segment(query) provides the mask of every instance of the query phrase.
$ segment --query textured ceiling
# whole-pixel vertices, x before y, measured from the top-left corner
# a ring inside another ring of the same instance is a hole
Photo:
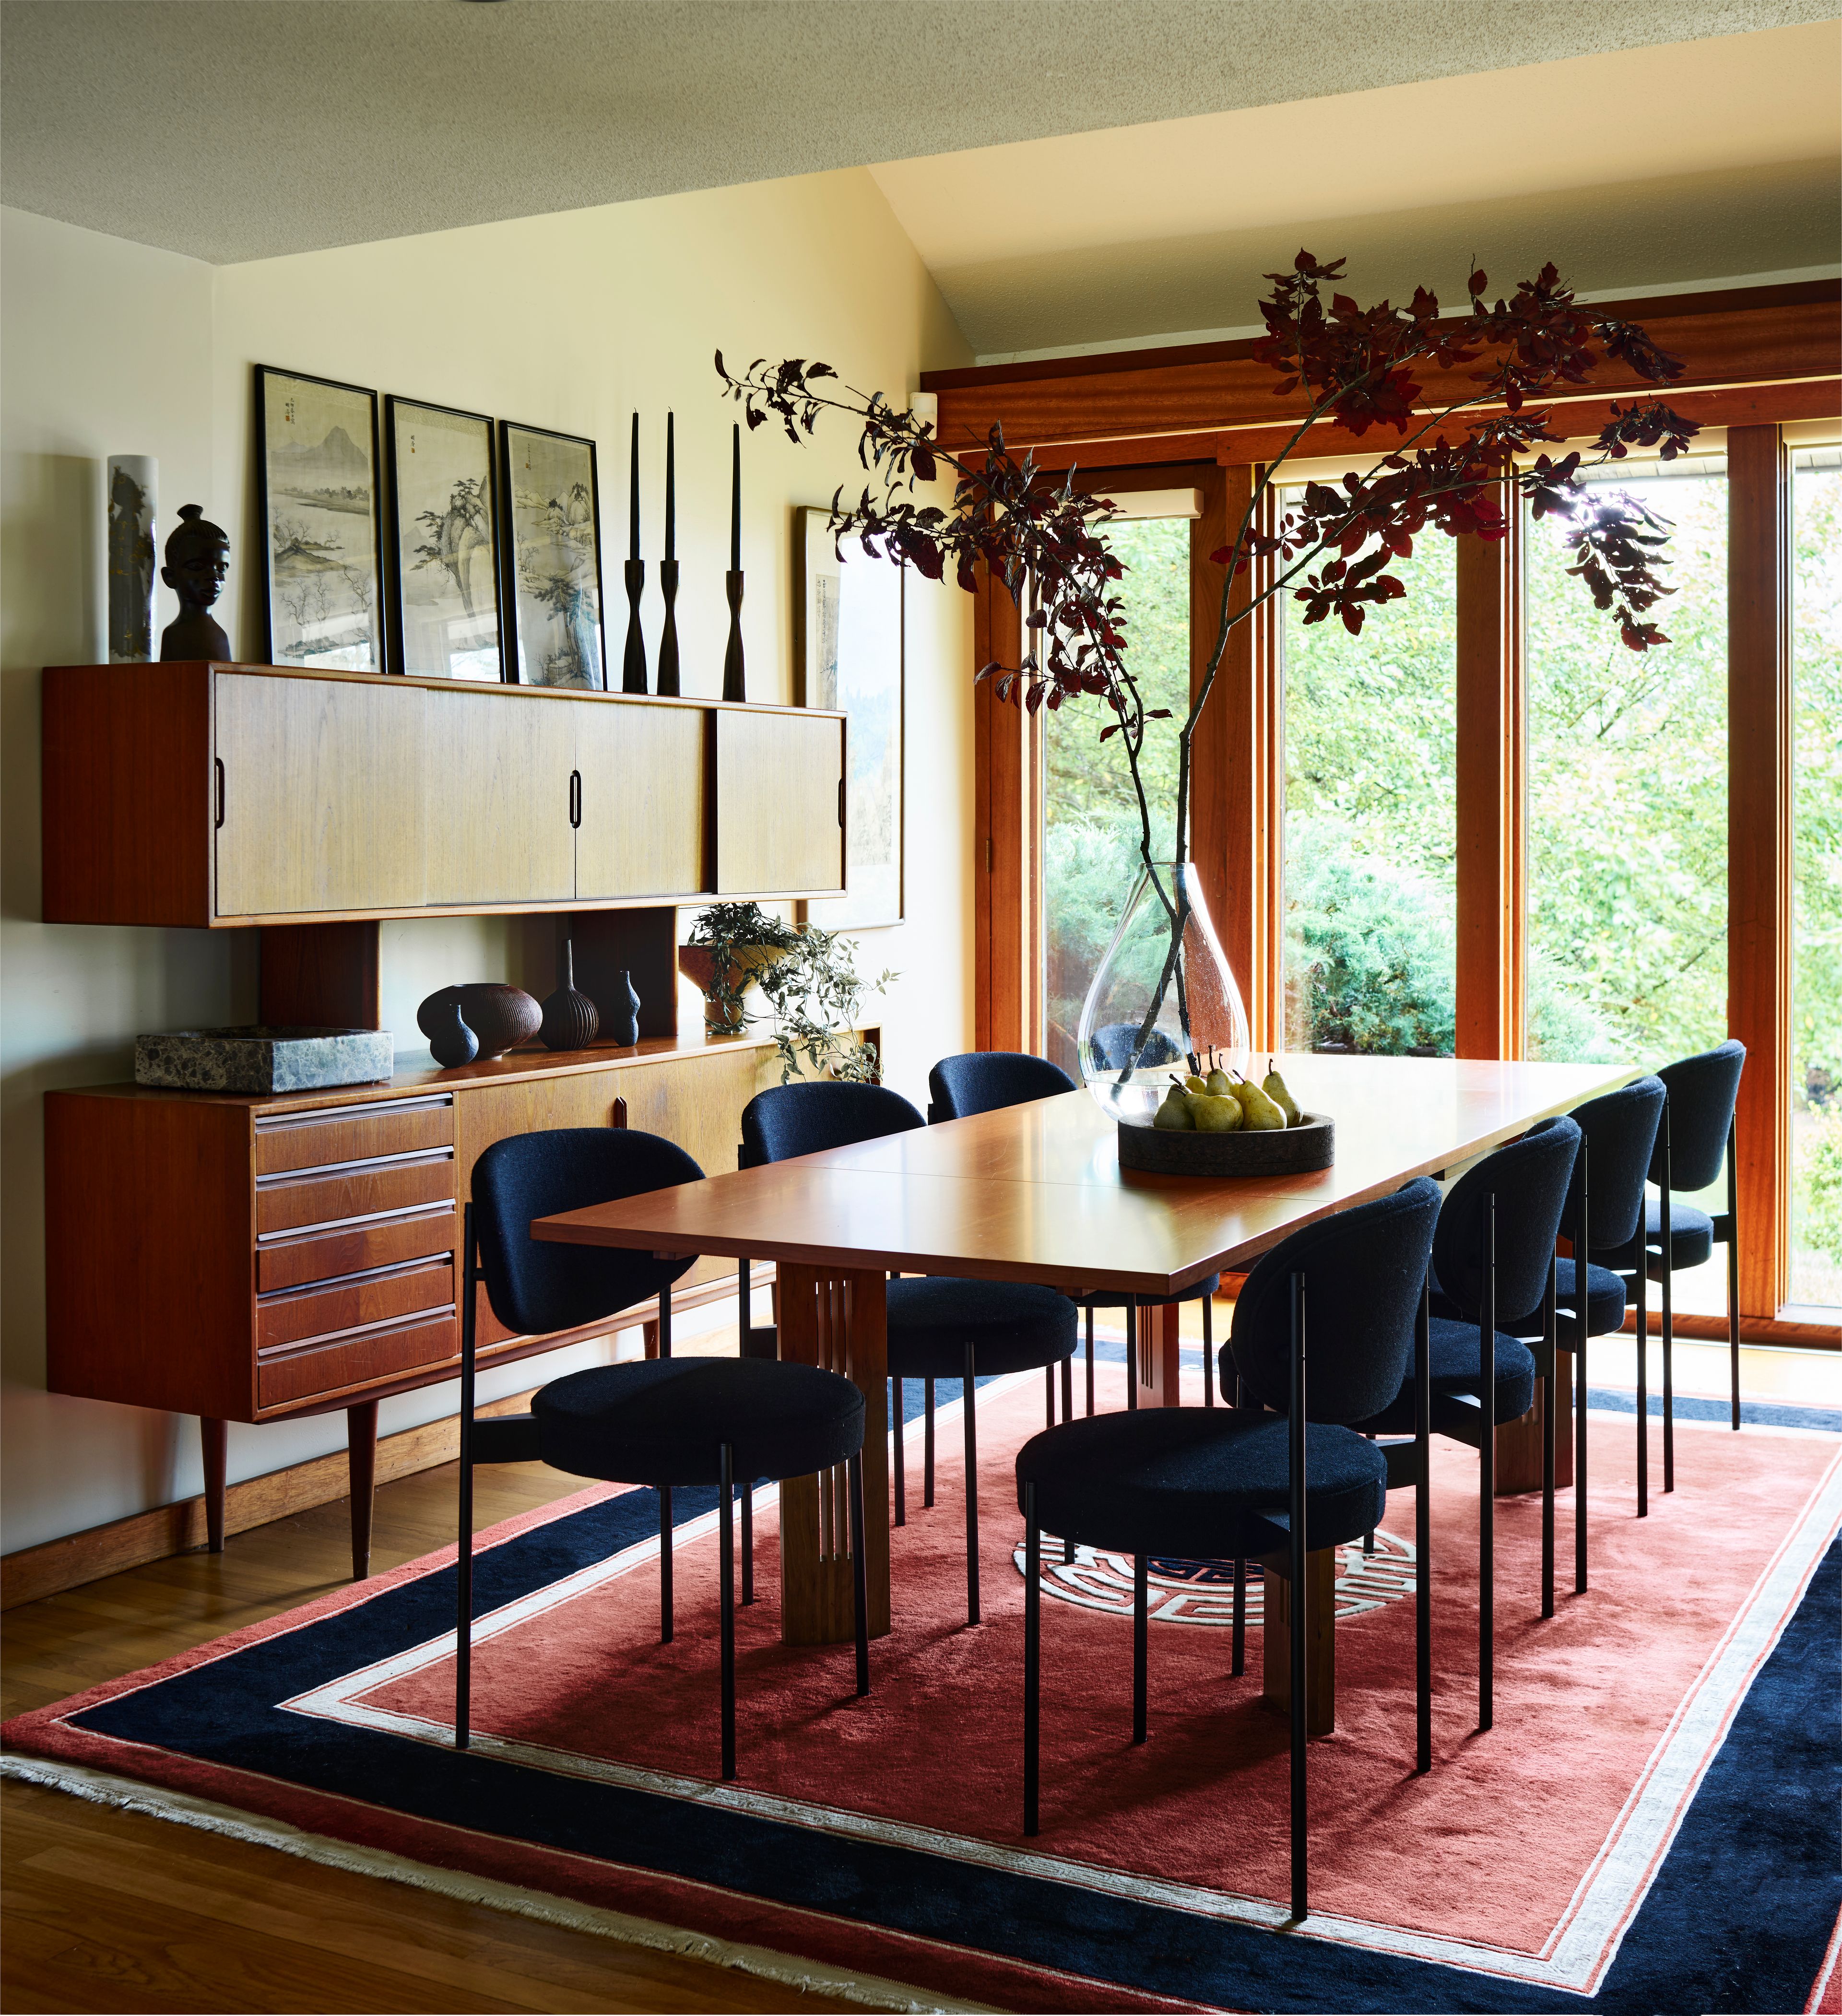
[[[17,207],[215,261],[232,261],[705,187],[1267,105],[1823,19],[1835,0],[1627,0],[1617,8],[1545,5],[1533,0],[5,0],[0,86],[0,195]],[[1478,146],[1514,146],[1520,135],[1489,134]]]
[[[1358,294],[1401,293],[1421,279],[1455,298],[1474,254],[1498,282],[1509,282],[1551,256],[1582,291],[1659,286],[1833,265],[1842,257],[1842,22],[1833,21],[1589,56],[887,164],[872,171],[980,356],[1254,324],[1262,275],[1289,262],[1302,241],[1322,257],[1346,254]]]

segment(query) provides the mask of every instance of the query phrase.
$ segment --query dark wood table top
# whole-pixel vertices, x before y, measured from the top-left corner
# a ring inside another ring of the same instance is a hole
[[[533,1236],[559,1241],[906,1273],[938,1273],[1167,1296],[1213,1271],[1241,1269],[1301,1224],[1468,1161],[1545,1118],[1615,1088],[1635,1075],[1630,1067],[1305,1054],[1279,1060],[1300,1105],[1336,1120],[1337,1161],[1331,1169],[1303,1175],[1218,1180],[1166,1177],[1120,1169],[1113,1125],[1085,1090],[534,1221]]]

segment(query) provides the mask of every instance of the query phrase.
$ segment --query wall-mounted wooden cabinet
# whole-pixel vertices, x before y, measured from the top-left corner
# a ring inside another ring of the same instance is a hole
[[[815,711],[202,664],[48,668],[44,707],[44,915],[46,921],[223,927],[448,912],[525,911],[697,900],[711,894],[786,896],[835,893],[843,887],[844,717]]]

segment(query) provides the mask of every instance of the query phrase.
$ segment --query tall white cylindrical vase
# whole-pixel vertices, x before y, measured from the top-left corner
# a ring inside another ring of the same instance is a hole
[[[149,455],[110,455],[106,468],[106,545],[107,572],[107,647],[110,663],[146,663],[154,658],[153,603],[158,563],[156,542],[157,462]]]

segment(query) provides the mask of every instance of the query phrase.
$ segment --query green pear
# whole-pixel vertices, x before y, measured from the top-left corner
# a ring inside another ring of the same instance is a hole
[[[1205,1096],[1192,1100],[1191,1109],[1196,1131],[1225,1133],[1238,1130],[1243,1124],[1243,1113],[1239,1101],[1233,1097]]]
[[[1250,1082],[1238,1088],[1238,1097],[1243,1109],[1245,1125],[1250,1130],[1261,1131],[1283,1130],[1287,1124],[1284,1111],[1268,1094]]]
[[[1167,1131],[1193,1131],[1196,1125],[1189,1099],[1182,1091],[1174,1086],[1153,1116],[1153,1128]]]
[[[1182,1089],[1187,1093],[1193,1096],[1203,1096],[1210,1089],[1204,1079],[1193,1074],[1185,1078]]]
[[[1233,1090],[1232,1082],[1224,1071],[1218,1067],[1211,1071],[1206,1081],[1206,1091],[1211,1096],[1218,1097],[1231,1096]]]
[[[1297,1103],[1286,1086],[1283,1077],[1272,1066],[1269,1059],[1269,1068],[1262,1088],[1266,1095],[1283,1110],[1287,1125],[1298,1125],[1301,1122],[1301,1112]]]

